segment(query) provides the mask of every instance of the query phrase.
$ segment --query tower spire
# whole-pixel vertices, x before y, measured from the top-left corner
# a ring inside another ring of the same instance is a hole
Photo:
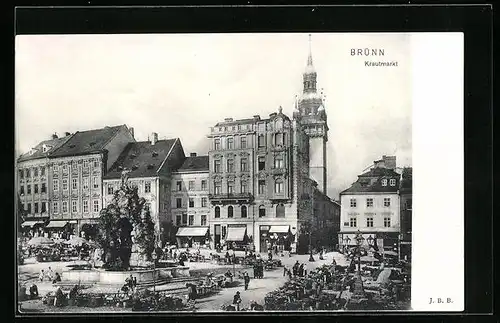
[[[312,48],[311,44],[312,40],[311,38],[311,34],[309,34],[309,53],[307,63],[308,66],[312,66],[313,65],[312,54]]]

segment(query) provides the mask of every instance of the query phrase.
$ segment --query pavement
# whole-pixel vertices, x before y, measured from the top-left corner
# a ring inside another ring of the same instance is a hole
[[[242,299],[241,308],[248,308],[251,302],[255,301],[259,304],[263,305],[265,296],[270,292],[281,287],[288,278],[283,276],[283,268],[279,267],[270,271],[264,271],[264,279],[253,279],[253,268],[247,269],[236,268],[239,271],[247,271],[251,278],[249,285],[249,289],[245,291],[243,283],[236,287],[228,288],[224,288],[217,293],[208,297],[201,298],[196,301],[196,311],[208,312],[220,311],[222,305],[227,305],[231,304],[236,291],[239,291]],[[27,259],[24,265],[18,266],[19,278],[20,281],[26,283],[35,282],[38,287],[40,295],[44,295],[49,291],[56,290],[50,281],[39,282],[38,276],[41,269],[48,269],[50,266],[54,272],[61,272],[69,269],[68,265],[81,264],[85,264],[85,261],[60,262],[49,262],[39,263],[32,259]],[[275,259],[280,259],[283,265],[290,269],[297,260],[307,265],[307,270],[309,271],[325,264],[331,264],[333,257],[338,265],[347,265],[348,262],[343,255],[337,252],[330,252],[323,255],[324,260],[319,260],[319,254],[314,255],[315,261],[309,262],[309,255],[292,255],[292,257],[284,256],[285,257],[274,256]],[[189,262],[185,264],[192,270],[200,269],[225,268],[232,269],[232,265],[216,265],[208,262],[202,263],[195,262],[191,263]],[[34,301],[28,301],[28,303],[24,302],[24,309],[31,309],[41,311],[45,311],[44,307],[39,307],[31,303]],[[83,308],[77,307],[73,310],[68,308],[63,311],[83,312]],[[92,310],[101,312],[109,310],[102,308]],[[262,255],[262,259],[267,259],[267,255]],[[158,289],[166,288],[166,286],[158,286]]]
[[[222,306],[231,304],[236,291],[240,291],[240,296],[242,300],[239,308],[249,308],[251,302],[255,301],[259,304],[263,305],[265,296],[270,292],[279,288],[289,279],[283,276],[283,268],[279,267],[270,271],[264,271],[264,279],[250,279],[249,288],[245,291],[243,285],[231,288],[224,288],[218,293],[209,297],[202,298],[196,301],[196,310],[209,312],[216,311],[220,311]],[[331,264],[334,257],[338,265],[347,265],[348,263],[344,256],[337,252],[331,252],[323,255],[324,260],[319,260],[319,255],[314,255],[315,262],[309,262],[309,255],[292,255],[292,257],[277,257],[286,268],[291,268],[297,260],[307,265],[307,271],[312,270],[325,264]],[[253,276],[253,270],[247,270],[251,278]],[[263,259],[267,259],[266,255]]]

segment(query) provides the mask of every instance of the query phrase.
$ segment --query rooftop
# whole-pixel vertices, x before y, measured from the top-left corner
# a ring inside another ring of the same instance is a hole
[[[83,131],[79,131],[70,136],[68,140],[51,154],[51,157],[57,157],[87,154],[101,152],[109,141],[124,127],[126,128],[126,125],[119,125],[121,126],[106,127],[98,129]]]
[[[104,177],[106,179],[112,179],[121,178],[122,171],[126,169],[130,171],[127,175],[131,178],[140,177],[153,177],[158,176],[158,171],[174,145],[177,139],[158,140],[153,146],[149,140],[147,141],[129,143],[112,166],[109,171]]]
[[[32,152],[30,152],[23,154],[18,158],[18,162],[21,162],[40,158],[47,157],[70,138],[70,136],[66,136],[68,137],[57,138],[43,141],[33,148]],[[46,147],[46,151],[44,151],[44,146]]]
[[[371,170],[360,175],[358,175],[358,180],[355,182],[348,188],[339,194],[352,193],[370,192],[379,193],[397,193],[399,188],[399,179],[400,175],[394,171],[390,169],[384,168],[372,168]],[[396,179],[396,186],[391,186],[389,179]],[[387,180],[386,186],[382,186],[382,182],[383,178]]]
[[[209,169],[209,157],[207,156],[196,156],[192,157],[186,157],[182,165],[178,168],[178,172],[200,171],[208,171]]]

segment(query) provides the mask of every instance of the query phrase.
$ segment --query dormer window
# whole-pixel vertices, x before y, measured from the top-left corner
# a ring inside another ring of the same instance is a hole
[[[42,146],[42,150],[44,153],[51,149],[52,147],[45,144]]]
[[[71,144],[70,146],[69,144],[69,148],[74,148],[77,146],[75,144]],[[91,145],[92,147],[92,144]]]
[[[93,142],[90,142],[89,145],[91,147],[92,147],[97,143]]]
[[[134,165],[133,167],[132,165],[132,169],[133,171],[138,169],[138,165]]]
[[[130,156],[130,159],[133,159],[137,157],[138,156],[134,153],[133,152]]]
[[[154,165],[153,164],[149,164],[147,167],[147,169],[153,169],[154,167]]]
[[[396,180],[394,179],[390,179],[390,186],[395,186],[396,184]]]
[[[158,155],[158,153],[156,152],[152,152],[152,156],[155,157],[159,156]]]
[[[382,186],[387,186],[387,179],[382,179]]]

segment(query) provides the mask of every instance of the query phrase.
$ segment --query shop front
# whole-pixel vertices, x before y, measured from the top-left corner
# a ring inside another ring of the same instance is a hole
[[[361,244],[364,247],[370,247],[377,251],[381,254],[390,257],[399,255],[399,234],[396,232],[361,232],[363,238]],[[344,253],[348,252],[351,249],[356,247],[357,243],[355,237],[357,232],[341,232],[339,235],[339,241],[340,251]]]
[[[294,240],[294,236],[291,232],[289,225],[262,225],[259,230],[260,234],[260,252],[278,251],[279,252],[291,249],[291,245]]]
[[[177,247],[187,248],[208,247],[209,243],[209,232],[208,227],[180,227],[176,233]]]
[[[225,242],[228,249],[243,250],[248,247],[250,240],[247,233],[247,225],[229,225],[227,228],[227,232],[225,236]]]
[[[23,237],[30,238],[34,237],[43,236],[43,227],[45,223],[45,221],[41,220],[30,220],[26,221],[21,224],[22,232]]]
[[[65,234],[66,230],[65,229],[68,224],[69,224],[68,221],[60,220],[52,220],[45,226],[45,230],[48,234],[50,238],[63,239],[68,239],[67,235]]]

